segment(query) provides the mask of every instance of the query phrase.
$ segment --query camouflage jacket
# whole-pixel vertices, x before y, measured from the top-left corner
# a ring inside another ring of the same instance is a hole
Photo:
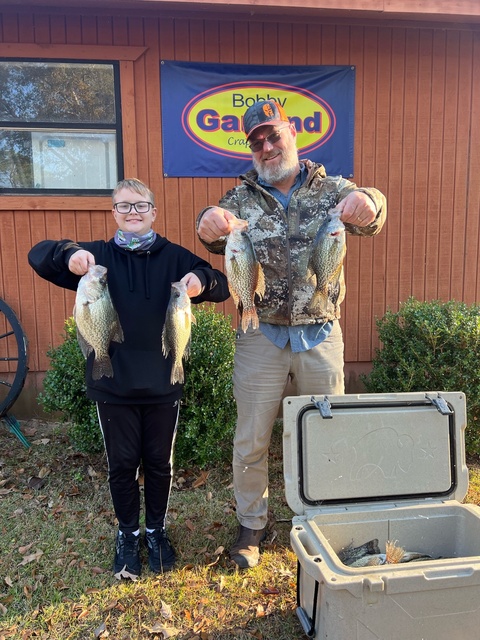
[[[327,213],[352,191],[358,190],[368,194],[375,204],[377,211],[376,219],[368,227],[359,227],[349,224],[345,225],[348,232],[355,235],[372,236],[380,232],[386,217],[386,200],[383,194],[374,188],[358,188],[354,183],[339,176],[327,176],[323,166],[307,160],[302,160],[308,168],[308,176],[304,184],[292,194],[287,212],[277,199],[258,184],[256,171],[252,170],[240,177],[242,183],[226,193],[218,205],[237,216],[249,221],[249,233],[254,245],[257,259],[264,269],[266,288],[264,299],[255,301],[259,317],[262,322],[278,325],[293,325],[322,323],[340,317],[340,305],[345,295],[343,268],[339,279],[340,289],[335,292],[335,299],[331,298],[314,308],[309,307],[317,280],[308,269],[310,254],[317,232]],[[226,239],[222,238],[204,246],[212,253],[224,253]],[[201,217],[208,207],[198,215],[197,227]]]

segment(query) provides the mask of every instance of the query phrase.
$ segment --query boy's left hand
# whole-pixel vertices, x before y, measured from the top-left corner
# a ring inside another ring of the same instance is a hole
[[[180,281],[186,284],[187,288],[187,295],[191,298],[198,296],[202,291],[202,285],[200,280],[196,274],[190,272],[185,275]]]

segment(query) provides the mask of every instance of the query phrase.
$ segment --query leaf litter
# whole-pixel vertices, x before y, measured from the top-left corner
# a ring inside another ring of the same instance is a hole
[[[42,424],[37,426],[35,446],[26,451],[7,434],[0,434],[0,488],[9,490],[10,494],[0,497],[0,517],[15,526],[5,536],[9,550],[2,566],[7,594],[0,594],[0,604],[7,610],[0,624],[0,637],[22,637],[36,629],[35,636],[58,640],[73,637],[110,637],[120,640],[151,637],[208,640],[243,638],[274,638],[278,640],[291,640],[302,635],[295,613],[295,557],[289,546],[290,514],[285,505],[280,455],[277,468],[271,469],[271,504],[274,511],[268,523],[275,533],[268,538],[260,567],[241,573],[230,560],[227,551],[237,527],[229,468],[205,470],[181,469],[176,472],[168,517],[168,527],[178,554],[178,569],[163,576],[154,575],[147,569],[146,550],[142,551],[144,570],[139,581],[115,581],[111,571],[116,524],[108,491],[106,461],[103,454],[87,455],[73,451],[62,429],[44,433]],[[28,484],[30,477],[43,480],[42,495]]]

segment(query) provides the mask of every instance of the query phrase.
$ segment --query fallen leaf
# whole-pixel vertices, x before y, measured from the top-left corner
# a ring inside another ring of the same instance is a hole
[[[189,519],[187,520],[186,520],[185,524],[188,529],[193,532],[194,530],[195,532],[195,526]]]
[[[172,611],[171,606],[166,603],[162,600],[161,601],[161,608],[160,612],[163,617],[169,620],[172,616]]]
[[[193,629],[194,633],[197,633],[202,630],[205,626],[209,622],[208,619],[203,616],[197,616],[195,620],[194,621]]]
[[[46,467],[42,467],[39,472],[38,477],[40,478],[44,478],[50,474],[51,471],[52,470]]]
[[[90,611],[87,609],[85,609],[78,615],[77,620],[81,620],[89,615]]]
[[[29,544],[22,546],[18,548],[18,552],[22,555],[26,554],[27,551],[32,547],[34,543],[33,542]]]
[[[108,637],[108,632],[106,628],[106,625],[107,624],[103,623],[96,628],[94,632],[95,638]]]
[[[50,441],[51,440],[47,438],[44,438],[40,439],[34,440],[33,439],[32,444],[40,444],[45,445],[49,443]]]
[[[217,555],[215,558],[215,560],[207,564],[206,566],[210,567],[215,565],[219,562],[220,556],[221,555]]]
[[[219,582],[215,585],[215,591],[219,592],[220,593],[222,592],[225,586],[225,577],[222,575],[220,578]]]
[[[105,572],[105,569],[104,569],[100,567],[95,566],[91,568],[91,572],[94,574],[101,574]]]
[[[38,490],[44,486],[45,482],[45,480],[39,477],[33,476],[28,481],[28,487],[35,490]]]
[[[274,587],[266,587],[261,590],[262,594],[271,595],[277,595],[280,593],[279,589],[278,589]]]
[[[204,529],[205,531],[214,530],[218,531],[220,529],[224,527],[224,525],[222,522],[214,521],[214,522],[210,524]]]
[[[137,594],[135,598],[136,602],[142,602],[148,607],[152,606],[148,597],[145,593],[141,592],[138,594]]]
[[[192,484],[192,488],[198,488],[206,483],[206,479],[207,480],[210,473],[209,471],[202,471],[200,475]]]
[[[25,556],[19,564],[18,566],[26,565],[27,564],[33,562],[37,560],[43,555],[43,551],[39,550],[38,551],[32,554]]]
[[[11,578],[8,576],[6,576],[5,579],[4,578],[6,584],[10,587],[14,586],[13,585],[13,582]]]
[[[70,587],[62,580],[58,580],[54,585],[56,589],[60,591],[62,590],[66,590]]]
[[[168,627],[159,622],[155,622],[152,626],[148,626],[144,624],[142,625],[149,633],[154,634],[162,634],[162,638],[164,639],[176,637],[181,631],[173,627]]]
[[[89,477],[94,478],[98,475],[96,471],[95,471],[91,465],[89,465],[87,471]]]
[[[121,580],[121,578],[130,579],[133,581],[137,581],[139,577],[138,575],[130,573],[130,572],[126,570],[126,564],[120,571],[114,574],[114,577],[119,580]]]

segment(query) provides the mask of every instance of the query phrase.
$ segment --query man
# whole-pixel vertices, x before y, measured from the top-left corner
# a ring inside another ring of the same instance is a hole
[[[356,235],[371,236],[381,231],[386,215],[386,199],[375,188],[360,188],[339,176],[327,176],[322,165],[298,158],[295,125],[290,122],[282,107],[272,100],[256,102],[244,114],[244,128],[255,168],[241,177],[242,183],[226,193],[218,206],[206,207],[197,219],[198,236],[210,252],[223,254],[232,219],[241,218],[248,221],[248,230],[265,275],[265,296],[256,302],[261,328],[237,333],[234,373],[234,393],[237,403],[237,426],[234,440],[233,473],[239,530],[237,539],[230,550],[230,557],[241,568],[253,567],[259,562],[259,544],[265,535],[268,505],[268,450],[272,429],[289,378],[300,395],[344,393],[343,340],[339,324],[340,308],[345,292],[343,272],[339,276],[339,286],[312,305],[315,282],[308,269],[308,262],[318,229],[332,208],[339,212],[347,231]]]

